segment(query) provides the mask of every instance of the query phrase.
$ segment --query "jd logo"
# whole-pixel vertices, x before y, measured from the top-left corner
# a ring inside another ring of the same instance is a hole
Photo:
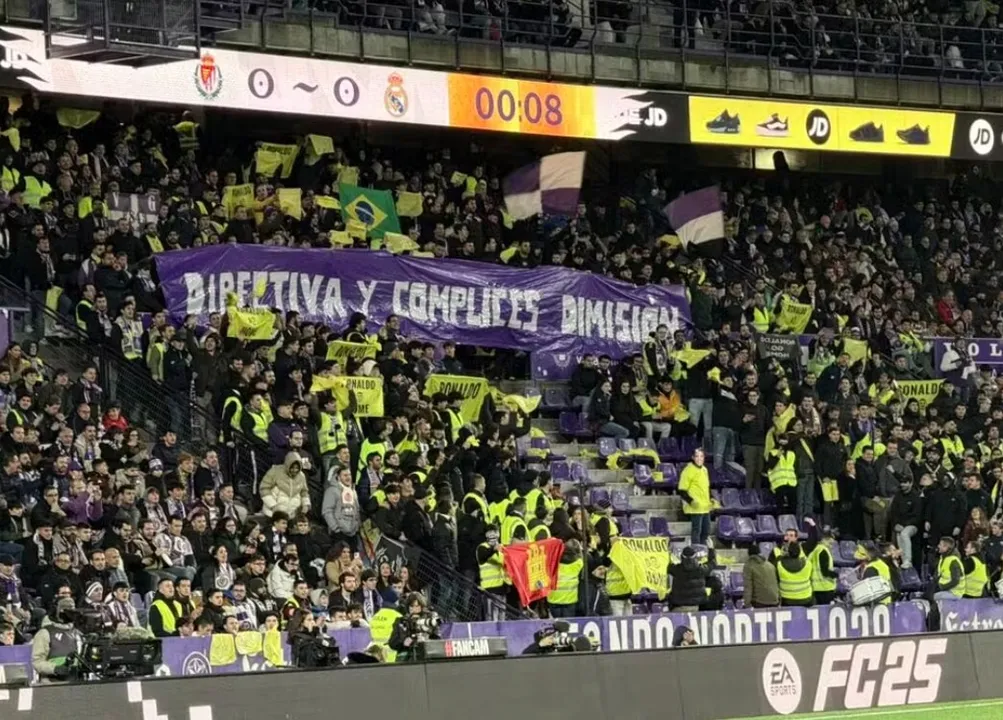
[[[764,693],[769,704],[776,713],[783,715],[788,715],[796,711],[800,704],[803,691],[801,673],[798,663],[791,653],[783,648],[778,647],[770,650],[763,662],[761,677]]]
[[[970,146],[975,153],[981,156],[985,156],[992,152],[995,142],[993,127],[987,120],[980,118],[973,121],[970,126],[968,134]]]
[[[806,122],[806,128],[808,136],[816,145],[824,145],[829,139],[831,132],[831,123],[826,113],[820,109],[814,109],[807,115]]]

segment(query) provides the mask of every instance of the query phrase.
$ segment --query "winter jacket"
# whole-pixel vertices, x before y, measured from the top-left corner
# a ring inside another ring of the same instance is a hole
[[[671,566],[668,571],[671,579],[671,589],[668,600],[672,606],[698,606],[706,600],[706,579],[708,572],[707,566],[700,565],[695,558],[683,557],[679,563]]]
[[[431,537],[434,555],[447,567],[454,568],[458,565],[459,560],[458,555],[457,532],[456,520],[450,515],[435,513]]]
[[[780,602],[778,579],[776,568],[761,555],[751,555],[743,567],[744,587],[744,604],[745,608],[758,607],[770,607],[779,606]]]
[[[718,386],[712,409],[712,426],[727,428],[737,432],[741,430],[743,414],[739,403],[733,390],[723,386]]]
[[[354,487],[343,485],[338,479],[338,474],[333,472],[329,475],[322,503],[322,516],[330,532],[348,535],[354,535],[358,533],[361,522],[361,516],[358,496]]]
[[[307,512],[310,508],[309,492],[306,478],[301,469],[293,476],[290,469],[294,463],[301,463],[300,457],[296,452],[291,452],[286,455],[284,465],[273,465],[267,472],[262,480],[260,487],[260,493],[263,503],[263,512],[270,517],[277,511],[282,511],[292,517],[301,512]]]
[[[955,528],[962,529],[967,521],[966,503],[963,494],[953,488],[945,488],[941,487],[934,489],[930,492],[925,514],[927,522],[931,524],[930,537],[951,536]]]
[[[883,497],[893,497],[898,490],[898,486],[902,479],[913,479],[912,469],[909,463],[899,456],[890,457],[886,454],[874,462],[878,471],[879,495]]]
[[[859,490],[859,496],[862,498],[872,498],[879,495],[879,486],[877,469],[874,462],[866,462],[859,458],[855,463],[857,474],[857,483]]]
[[[403,530],[407,540],[424,550],[434,552],[432,537],[433,525],[428,513],[412,500],[406,504],[403,517]]]
[[[892,501],[889,513],[889,522],[893,528],[898,525],[905,527],[912,526],[919,528],[923,528],[923,498],[919,490],[913,489],[907,493],[900,491],[896,494]]]
[[[749,414],[755,417],[747,423],[743,420],[740,432],[740,440],[742,446],[764,447],[769,420],[766,408],[760,404],[752,405],[747,403],[742,406],[741,413],[742,418]]]

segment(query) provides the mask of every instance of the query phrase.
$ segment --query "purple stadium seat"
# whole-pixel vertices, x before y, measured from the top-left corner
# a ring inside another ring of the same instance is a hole
[[[527,452],[531,445],[531,440],[527,435],[516,439],[517,456],[520,458],[526,458]]]
[[[777,540],[781,535],[775,519],[772,515],[757,515],[755,525],[755,535],[757,540]]]
[[[738,541],[739,532],[737,525],[737,518],[729,515],[722,515],[717,518],[717,528],[716,535],[720,540],[733,543]]]
[[[607,458],[612,455],[617,451],[617,444],[615,439],[611,437],[598,437],[598,450],[600,457]]]
[[[670,539],[670,554],[678,558],[681,554],[682,550],[689,545],[689,537],[688,535],[684,538]]]
[[[630,510],[629,505],[629,496],[628,491],[622,488],[614,488],[610,494],[611,503],[615,514],[620,515],[624,515],[629,514]]]
[[[630,529],[630,536],[637,538],[648,537],[648,524],[644,517],[638,516],[633,516],[630,520],[628,525]]]
[[[714,468],[711,466],[707,466],[708,470],[710,486],[713,488],[721,488],[725,486],[723,472]]]
[[[758,543],[760,554],[764,559],[768,559],[772,554],[776,546],[775,542],[762,541]]]
[[[664,463],[659,466],[663,478],[659,481],[655,481],[653,487],[656,489],[673,490],[677,488],[679,480],[677,468],[673,465]]]
[[[682,457],[679,443],[677,438],[673,437],[664,437],[659,440],[657,447],[657,451],[661,459],[668,461],[676,461]]]
[[[550,472],[555,483],[566,482],[571,479],[571,473],[569,463],[565,460],[559,460],[550,462]]]
[[[668,519],[663,516],[651,516],[649,524],[649,534],[654,537],[669,537],[670,533]]]
[[[857,563],[854,555],[856,548],[856,541],[844,540],[837,543],[833,548],[832,552],[834,565],[837,567],[854,567]]]
[[[680,452],[683,460],[689,461],[697,448],[700,447],[700,441],[696,434],[693,434],[682,437],[680,441]]]
[[[919,592],[924,588],[918,572],[915,567],[910,567],[901,570],[900,577],[900,590],[903,592]]]
[[[550,387],[545,389],[543,394],[542,405],[544,409],[558,410],[562,410],[571,406],[570,390],[566,387]]]
[[[778,507],[775,495],[768,489],[765,488],[758,490],[760,505],[764,512],[774,514]]]
[[[638,449],[643,449],[655,451],[657,452],[656,446],[654,442],[645,437],[641,437],[636,441],[636,445]]]
[[[734,488],[726,488],[721,491],[721,498],[722,510],[731,514],[742,514],[742,508],[738,490]]]
[[[837,586],[837,593],[844,594],[849,591],[850,587],[858,581],[857,573],[855,568],[843,568],[839,570],[839,576]]]
[[[600,487],[592,488],[589,493],[589,505],[596,506],[602,501],[610,502],[610,493],[606,488]]]
[[[732,590],[731,585],[731,574],[727,570],[721,569],[716,569],[711,572],[721,583],[723,594],[727,597],[731,595]]]
[[[743,514],[748,514],[753,515],[759,512],[761,508],[759,497],[757,491],[750,489],[742,489],[738,491],[739,493],[739,503],[742,509]]]
[[[629,439],[622,439],[618,440],[617,444],[620,451],[625,452],[629,452],[633,451],[636,447],[634,440],[627,438]]]
[[[634,466],[634,474],[633,476],[635,485],[642,488],[649,488],[653,486],[652,470],[649,466],[642,464],[638,464]]]
[[[803,539],[807,538],[807,534],[802,532],[799,528],[796,518],[793,514],[785,514],[778,517],[778,526],[781,534],[785,533],[788,530],[794,530],[798,532],[799,538]]]
[[[745,517],[738,517],[736,520],[736,525],[738,532],[738,541],[752,543],[755,538],[755,526],[751,518]]]
[[[744,593],[744,572],[741,570],[730,570],[730,584],[732,595],[735,597],[742,597]]]
[[[633,615],[645,615],[649,613],[649,609],[646,604],[638,603],[633,603],[631,607]]]
[[[581,433],[583,426],[581,419],[580,414],[575,412],[565,411],[560,413],[558,422],[559,424],[559,431],[566,436],[577,437]]]
[[[570,464],[570,472],[572,481],[579,483],[588,483],[589,479],[587,470],[583,464],[579,462],[573,461]]]
[[[666,606],[662,603],[651,603],[650,610],[651,614],[662,614],[666,612]]]

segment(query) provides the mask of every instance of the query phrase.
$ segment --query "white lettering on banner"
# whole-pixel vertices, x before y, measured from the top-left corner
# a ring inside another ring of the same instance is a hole
[[[540,291],[497,287],[481,288],[399,281],[394,281],[392,295],[392,312],[419,323],[442,323],[473,328],[506,327],[532,333],[538,330]]]
[[[1003,629],[1003,617],[981,616],[976,612],[968,618],[954,611],[942,614],[942,629],[946,632],[959,632],[974,631],[997,630]]]
[[[666,325],[671,333],[680,328],[678,309],[671,307],[645,306],[624,302],[597,300],[569,295],[562,295],[562,332],[567,335],[616,341],[622,343],[642,344],[659,325]]]
[[[948,639],[944,637],[906,640],[852,643],[832,645],[825,649],[819,674],[813,708],[814,712],[826,711],[831,691],[843,690],[842,708],[851,709],[932,703],[937,700],[942,674],[941,658],[946,655]]]
[[[280,311],[297,311],[312,315],[322,315],[332,318],[345,318],[347,314],[342,297],[340,279],[313,274],[282,271],[235,272],[206,276],[196,273],[184,273],[183,280],[186,290],[186,313],[203,314],[225,311],[227,295],[234,292],[242,305],[249,307],[274,307]],[[366,283],[359,282],[358,286],[367,309],[377,282]]]

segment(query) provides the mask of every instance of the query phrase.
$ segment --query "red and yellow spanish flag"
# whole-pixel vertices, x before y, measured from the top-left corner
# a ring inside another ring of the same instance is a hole
[[[558,568],[564,549],[564,543],[555,537],[541,541],[502,547],[505,568],[519,594],[522,605],[526,606],[535,601],[546,597],[556,588],[558,580]]]

